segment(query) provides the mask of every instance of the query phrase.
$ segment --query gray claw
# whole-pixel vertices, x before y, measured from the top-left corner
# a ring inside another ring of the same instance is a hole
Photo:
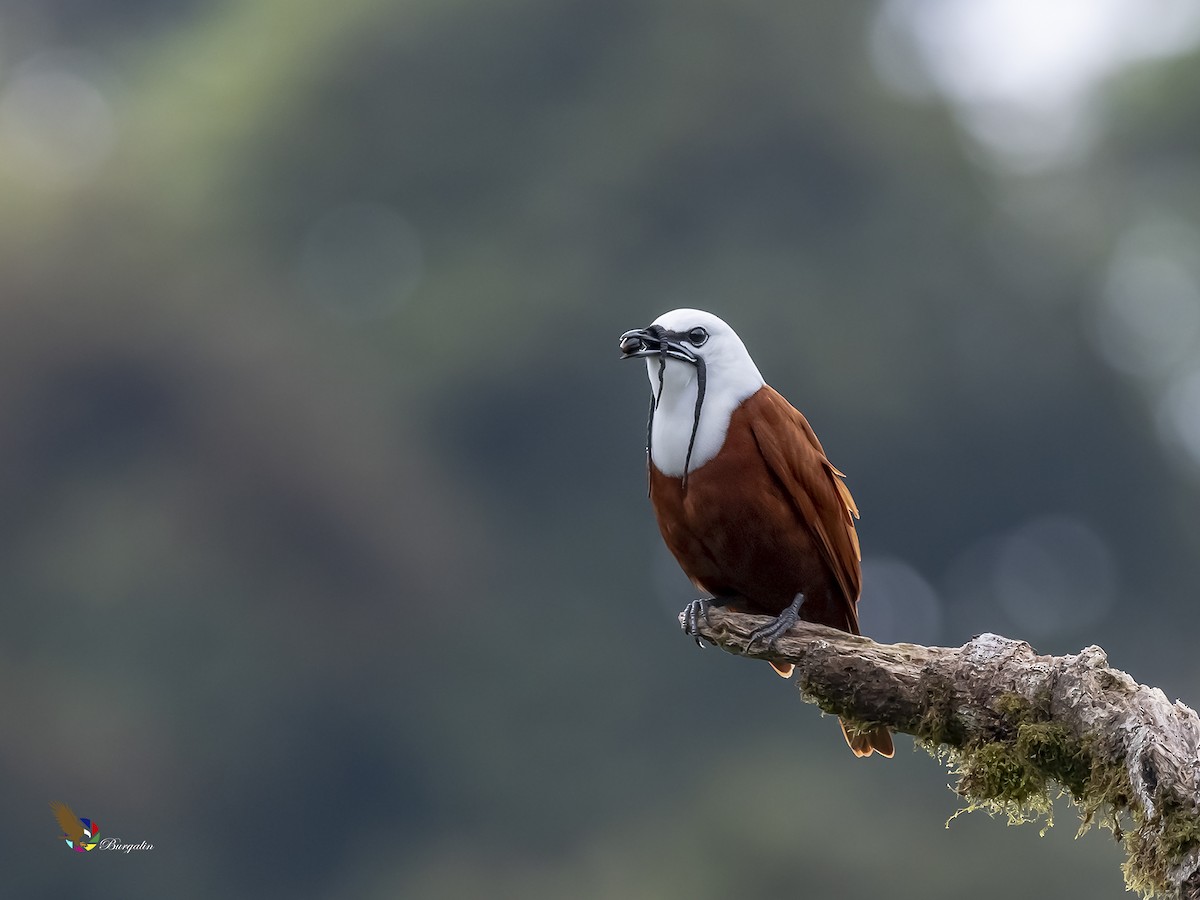
[[[682,630],[693,637],[698,647],[705,647],[697,635],[700,619],[704,618],[707,623],[707,612],[711,605],[711,601],[704,599],[697,599],[692,601],[685,607],[683,619]]]
[[[769,650],[777,639],[788,632],[799,619],[797,604],[785,610],[773,621],[757,629],[751,634],[747,644],[747,651],[753,650],[756,643],[763,642],[763,649]]]

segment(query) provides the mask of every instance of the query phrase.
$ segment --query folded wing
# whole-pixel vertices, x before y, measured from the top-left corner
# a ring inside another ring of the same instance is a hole
[[[853,520],[859,515],[856,505],[843,480],[844,475],[829,462],[819,441],[805,417],[772,388],[765,386],[762,390],[762,415],[755,418],[753,427],[755,439],[769,468],[795,504],[800,519],[812,532],[842,592],[852,630],[857,633],[856,603],[861,590],[860,547]]]

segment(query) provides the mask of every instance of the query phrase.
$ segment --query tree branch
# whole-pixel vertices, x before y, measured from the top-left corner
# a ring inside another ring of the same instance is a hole
[[[1127,887],[1144,894],[1200,900],[1200,719],[1192,709],[1108,666],[1105,651],[1093,645],[1073,656],[1038,656],[1027,643],[984,633],[958,649],[904,644],[888,645],[802,621],[767,650],[746,651],[752,630],[771,619],[714,608],[700,622],[697,636],[736,655],[795,664],[801,694],[824,710],[860,726],[881,724],[913,736],[933,753],[948,753],[960,777],[957,789],[970,808],[1002,809],[1018,822],[1046,813],[1060,788],[1081,807],[1085,828],[1098,819],[1111,828],[1128,853],[1123,869]]]

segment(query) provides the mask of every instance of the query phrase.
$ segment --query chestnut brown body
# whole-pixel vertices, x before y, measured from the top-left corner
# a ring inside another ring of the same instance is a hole
[[[721,603],[749,612],[778,616],[802,593],[801,619],[858,634],[857,603],[861,588],[860,548],[853,522],[858,510],[840,472],[830,463],[806,418],[766,384],[733,411],[721,451],[683,479],[665,475],[650,462],[650,496],[663,540],[693,583]],[[862,734],[846,736],[856,755],[893,754],[891,738],[884,728]],[[780,674],[790,674],[790,667],[776,667]]]
[[[770,386],[763,387],[733,412],[722,451],[690,475],[685,493],[682,479],[669,477],[650,466],[650,496],[663,539],[690,579],[701,589],[748,612],[778,616],[802,593],[801,618],[858,634],[856,606],[861,584],[858,544],[852,519],[856,511],[851,498],[804,417]]]

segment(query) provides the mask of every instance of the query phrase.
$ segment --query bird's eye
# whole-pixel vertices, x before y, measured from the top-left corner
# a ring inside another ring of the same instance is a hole
[[[695,327],[688,332],[687,337],[688,341],[695,347],[700,347],[708,340],[709,336],[708,332],[702,327]]]

